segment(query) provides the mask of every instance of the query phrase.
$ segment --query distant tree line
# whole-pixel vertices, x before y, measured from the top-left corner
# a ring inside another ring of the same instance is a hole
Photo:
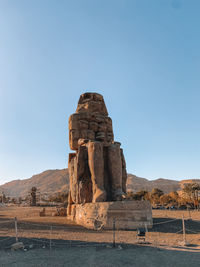
[[[200,208],[200,185],[196,183],[186,183],[181,191],[173,191],[167,194],[158,188],[154,188],[151,192],[145,190],[141,190],[135,193],[131,192],[127,192],[127,200],[146,200],[150,201],[153,207],[177,208],[185,207],[196,208]],[[63,203],[67,205],[68,199],[68,192],[61,192],[47,197],[43,197],[40,194],[40,200],[37,195],[37,205],[40,205],[40,201],[45,202],[48,206],[48,203]],[[30,193],[25,197],[20,197],[16,198],[12,197],[7,197],[4,192],[0,196],[0,203],[10,203],[17,204],[26,203],[30,204]]]
[[[199,206],[200,185],[196,183],[187,183],[189,184],[185,184],[183,189],[181,192],[181,194],[176,191],[173,191],[167,194],[166,194],[161,190],[157,188],[155,188],[150,192],[143,190],[140,191],[135,193],[131,192],[128,192],[128,199],[133,200],[149,200],[151,203],[153,207],[157,207],[162,206],[162,207],[171,208],[171,207],[175,208],[184,207],[182,206],[193,208],[198,208]]]
[[[48,200],[51,202],[66,203],[68,200],[68,193],[64,192],[60,193],[62,192],[58,193],[54,195],[50,196]]]

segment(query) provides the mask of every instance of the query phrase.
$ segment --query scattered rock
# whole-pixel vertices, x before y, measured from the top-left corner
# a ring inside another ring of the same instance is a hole
[[[65,208],[57,208],[56,212],[54,212],[53,211],[52,216],[66,216],[67,214],[67,209]]]
[[[44,207],[43,209],[39,211],[39,216],[42,217],[46,216],[45,209]]]
[[[24,249],[24,245],[23,242],[17,242],[11,245],[11,250],[14,251],[22,249]]]

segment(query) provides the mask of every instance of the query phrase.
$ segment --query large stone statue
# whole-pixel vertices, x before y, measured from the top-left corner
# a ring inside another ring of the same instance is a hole
[[[115,142],[112,125],[112,121],[108,114],[102,95],[95,93],[85,93],[80,96],[76,112],[69,117],[69,140],[70,148],[76,152],[69,154],[68,166],[70,179],[70,189],[69,193],[67,215],[69,219],[88,228],[97,229],[103,227],[108,229],[112,228],[114,219],[117,219],[116,224],[118,228],[125,229],[130,229],[144,225],[151,225],[152,221],[151,204],[145,201],[141,202],[133,201],[126,201],[126,184],[127,176],[125,159],[119,142]]]
[[[85,93],[80,96],[76,113],[72,114],[69,119],[69,140],[70,148],[76,151],[76,153],[70,153],[68,165],[70,177],[70,190],[69,197],[70,203],[79,203],[114,201],[125,199],[126,187],[126,181],[127,177],[125,159],[119,142],[114,142],[114,138],[112,125],[112,121],[108,114],[102,95],[95,93]]]

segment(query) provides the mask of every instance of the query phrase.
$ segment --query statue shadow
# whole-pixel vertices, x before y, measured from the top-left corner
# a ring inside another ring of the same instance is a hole
[[[12,266],[13,262],[18,264],[14,266],[27,266],[31,263],[31,266],[41,266],[45,263],[43,266],[156,266],[154,267],[161,266],[199,266],[199,262],[200,258],[199,249],[182,247],[175,247],[171,248],[167,247],[150,246],[143,244],[136,244],[132,245],[116,243],[114,248],[111,243],[86,242],[69,240],[41,239],[39,238],[31,239],[33,238],[20,238],[19,241],[23,242],[25,250],[19,251],[16,253],[9,253],[11,245],[15,242],[15,237],[11,238],[2,242],[3,238],[4,237],[0,236],[0,257],[2,266]]]

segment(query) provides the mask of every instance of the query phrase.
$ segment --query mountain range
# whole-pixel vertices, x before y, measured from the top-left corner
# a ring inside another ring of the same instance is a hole
[[[0,191],[3,191],[7,196],[14,197],[24,197],[28,195],[32,187],[35,186],[41,194],[52,195],[56,194],[60,192],[68,192],[69,188],[69,176],[68,169],[58,169],[54,170],[48,170],[36,175],[34,175],[30,178],[21,180],[14,180],[10,182],[4,184],[0,186]],[[181,189],[185,183],[193,182],[200,183],[200,179],[183,180],[181,181],[174,180],[161,178],[154,180],[149,180],[145,178],[142,178],[132,174],[128,174],[127,185],[127,191],[137,192],[141,190],[145,190],[150,192],[153,188],[157,188],[161,189],[164,193],[168,193],[172,191],[182,190]]]

